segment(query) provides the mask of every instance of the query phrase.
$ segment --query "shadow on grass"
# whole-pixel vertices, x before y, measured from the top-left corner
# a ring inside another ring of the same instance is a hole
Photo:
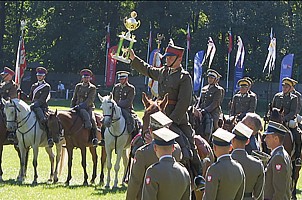
[[[90,195],[105,195],[109,193],[109,194],[124,193],[126,192],[127,188],[125,185],[121,185],[121,187],[113,188],[105,188],[101,186],[99,186],[99,185],[95,187],[95,192]]]

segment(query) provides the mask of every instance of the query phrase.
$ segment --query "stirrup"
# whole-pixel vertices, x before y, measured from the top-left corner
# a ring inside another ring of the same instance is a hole
[[[93,146],[96,147],[98,146],[98,139],[97,138],[93,138],[92,141]]]
[[[295,166],[302,166],[302,163],[301,158],[296,158],[295,161]]]
[[[205,177],[200,176],[202,175],[197,175],[194,179],[194,184],[196,188],[197,191],[201,191],[205,189],[205,182],[206,182],[204,178]]]

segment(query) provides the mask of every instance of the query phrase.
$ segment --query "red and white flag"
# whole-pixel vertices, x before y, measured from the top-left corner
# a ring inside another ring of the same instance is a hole
[[[27,66],[26,61],[26,56],[24,42],[24,40],[21,35],[20,38],[18,47],[17,56],[15,72],[15,82],[18,86],[19,85],[21,84],[21,80],[24,74],[24,72]]]
[[[270,37],[270,43],[268,49],[268,53],[266,61],[264,66],[263,71],[263,73],[268,66],[268,74],[269,74],[275,69],[276,53],[276,39],[277,38],[273,37],[273,28],[271,28]]]
[[[228,36],[229,40],[228,51],[228,53],[231,53],[233,46],[232,34],[231,31],[228,31],[229,37]]]

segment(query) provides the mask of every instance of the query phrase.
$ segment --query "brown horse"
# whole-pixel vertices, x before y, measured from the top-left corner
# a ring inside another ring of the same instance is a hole
[[[144,115],[142,119],[143,119],[143,126],[142,131],[143,135],[147,134],[149,133],[150,115],[158,111],[164,111],[165,108],[168,102],[168,94],[166,94],[163,100],[159,101],[152,101],[152,99],[149,99],[145,93],[143,93],[142,98],[142,99],[145,109]],[[205,176],[207,168],[214,162],[214,155],[212,150],[210,146],[206,140],[200,136],[195,134],[194,138],[197,149],[201,160],[203,160],[203,176]],[[202,199],[203,191],[199,191],[195,190],[194,189],[195,199]],[[188,170],[191,171],[193,170]]]
[[[90,183],[93,184],[97,175],[97,163],[98,159],[96,151],[96,148],[92,145],[91,141],[91,137],[90,130],[84,128],[82,119],[80,117],[77,113],[70,111],[57,111],[53,114],[49,115],[48,125],[50,133],[55,132],[59,132],[63,129],[66,142],[66,147],[68,154],[68,175],[65,184],[68,185],[72,177],[71,174],[73,154],[73,148],[80,148],[82,157],[82,167],[84,171],[84,180],[83,185],[88,185],[87,178],[88,180],[88,175],[86,169],[86,147],[89,147],[90,152],[92,156],[93,166],[93,172],[92,177]],[[97,136],[98,140],[100,140],[102,135],[98,131]],[[101,121],[99,116],[97,114],[97,122]]]
[[[295,163],[294,148],[295,150],[292,133],[289,131],[285,136],[284,140],[283,145],[285,149],[291,157],[292,161],[293,170],[292,175],[292,187],[293,185],[292,192],[292,199],[297,199],[296,194],[296,188],[299,177],[299,172],[301,168],[301,166],[296,166]],[[270,106],[269,115],[269,120],[274,121],[279,123],[283,123],[284,116],[284,112],[283,108],[280,109],[273,107]],[[300,136],[302,132],[300,128],[298,126],[297,129],[299,133]],[[263,148],[265,150],[266,145],[265,144],[264,146],[262,142]],[[265,140],[263,138],[262,136],[262,141]],[[302,155],[301,158],[302,160]]]

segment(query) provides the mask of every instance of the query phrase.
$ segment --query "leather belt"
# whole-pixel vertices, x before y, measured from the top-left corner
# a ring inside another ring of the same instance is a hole
[[[244,197],[247,198],[248,197],[252,197],[252,193],[244,193]]]
[[[170,105],[176,105],[177,101],[174,100],[170,100],[169,98],[168,103]]]

